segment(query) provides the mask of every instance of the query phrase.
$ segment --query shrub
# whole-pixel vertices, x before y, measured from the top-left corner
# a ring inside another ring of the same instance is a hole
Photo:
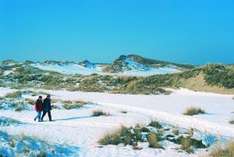
[[[151,121],[149,125],[149,126],[160,129],[161,127],[162,129],[162,125],[157,121]]]
[[[142,141],[142,139],[141,128],[135,128],[129,127],[131,128],[121,127],[122,128],[112,134],[108,134],[103,138],[100,140],[99,141],[100,144],[105,145],[111,144],[116,145],[123,143],[125,145],[130,145],[134,146],[134,147],[138,145],[138,141]]]
[[[17,106],[15,109],[16,112],[20,112],[24,110],[24,107],[22,106]]]
[[[232,67],[223,65],[215,64],[210,64],[203,68],[203,72],[205,73],[205,79],[207,83],[211,85],[215,85],[222,86],[228,88],[234,88],[234,69]]]
[[[229,122],[230,124],[234,124],[234,120],[230,120]]]
[[[75,109],[83,107],[83,105],[81,104],[64,104],[63,107],[68,110]]]
[[[193,152],[192,145],[192,141],[190,137],[185,137],[187,138],[182,138],[181,143],[181,149],[187,152],[188,153],[192,153]]]
[[[150,130],[146,127],[142,127],[141,130],[143,132],[150,132]]]
[[[14,139],[10,139],[9,142],[9,144],[13,149],[16,145],[16,143]]]
[[[179,129],[177,128],[173,128],[172,133],[175,135],[179,135]]]
[[[10,93],[5,96],[7,98],[20,98],[22,96],[22,92],[20,91],[15,91],[17,92]]]
[[[159,141],[157,134],[153,132],[150,132],[147,139],[148,139],[149,147],[154,148],[162,148],[162,147],[158,141]]]
[[[126,114],[129,112],[123,110],[122,112],[121,110],[121,113]]]
[[[190,135],[186,137],[182,136],[180,136],[177,140],[176,138],[176,143],[181,145],[181,149],[187,152],[188,153],[193,153],[193,148],[199,149],[206,148],[208,148],[201,142],[203,141],[192,138],[192,136]]]
[[[40,151],[39,154],[38,153],[36,157],[47,157],[46,153],[42,151]]]
[[[34,105],[35,102],[36,101],[28,98],[25,99],[26,103],[27,103],[31,105]]]
[[[95,110],[94,112],[93,110],[92,116],[96,117],[101,116],[109,116],[110,114],[100,110]]]
[[[185,112],[182,114],[191,116],[201,114],[205,114],[206,112],[200,108],[190,107],[191,108],[187,108]]]
[[[86,103],[87,105],[87,102],[79,101],[74,102],[70,101],[66,101],[62,102],[64,103],[63,107],[68,110],[79,108],[83,107]]]
[[[230,142],[223,148],[220,146],[213,149],[209,155],[211,157],[234,157],[234,142],[232,142],[234,141]]]
[[[123,136],[127,138],[128,138],[127,130],[129,130],[125,127],[120,127],[122,128],[111,134],[108,134],[98,141],[99,144],[106,145],[110,144],[115,145],[117,145],[121,143],[126,142],[123,138],[120,137]]]

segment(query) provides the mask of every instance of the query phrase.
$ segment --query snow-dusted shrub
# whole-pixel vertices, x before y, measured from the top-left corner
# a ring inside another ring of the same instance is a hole
[[[181,149],[187,152],[188,153],[193,153],[194,151],[194,149],[198,149],[207,148],[207,146],[203,144],[202,140],[198,140],[192,137],[193,136],[189,136],[183,137],[185,136],[180,136],[177,140],[176,138],[176,143],[181,145]]]
[[[17,92],[10,93],[5,96],[7,98],[20,98],[22,96],[22,92],[20,91],[15,91]]]
[[[215,146],[217,147],[213,149],[209,155],[209,157],[234,157],[234,142],[232,142],[234,141],[230,142],[224,147],[220,146]]]
[[[230,124],[234,124],[234,120],[230,120],[229,122]]]
[[[22,157],[20,156],[39,157],[54,156],[58,157],[63,156],[79,156],[79,148],[77,147],[64,145],[56,144],[51,144],[41,140],[34,137],[30,137],[23,135],[13,136],[1,131],[0,132],[0,156],[7,157],[12,157],[17,156]]]
[[[14,125],[23,124],[21,122],[14,119],[9,118],[5,117],[0,117],[0,126],[7,126]]]
[[[157,134],[153,132],[150,132],[147,139],[148,139],[149,147],[154,148],[162,148],[162,147],[159,142],[159,138]]]
[[[125,114],[129,113],[127,111],[123,110],[122,109],[121,113]]]
[[[190,107],[188,108],[187,108],[185,112],[182,114],[192,116],[194,115],[203,114],[207,113],[203,110],[204,109],[194,107]]]
[[[123,138],[122,140],[121,137],[127,128],[125,127],[121,127],[121,129],[120,129],[115,132],[111,134],[108,134],[101,139],[100,138],[99,143],[103,145],[107,145],[111,144],[113,145],[117,145],[123,142]]]
[[[110,116],[110,113],[105,112],[101,110],[95,110],[94,112],[93,110],[92,116],[96,117],[101,116]]]
[[[174,135],[179,135],[179,133],[180,133],[178,128],[174,128],[173,127],[172,132]]]
[[[149,147],[156,148],[162,148],[159,143],[159,142],[162,138],[160,132],[159,134],[155,132],[150,132],[150,130],[145,127],[142,127],[138,125],[137,126],[133,128],[134,127],[126,128],[128,127],[123,127],[115,132],[111,134],[108,134],[101,139],[100,138],[99,143],[103,145],[107,145],[111,144],[116,145],[121,144],[121,143],[125,145],[132,145],[134,149],[135,148],[136,148],[138,144],[138,142],[147,142],[149,143]]]
[[[47,157],[46,153],[44,151],[40,151],[37,155],[37,157]]]
[[[129,145],[133,146],[133,150],[135,148],[139,149],[138,144],[140,142],[144,143],[148,143],[149,147],[158,149],[159,148],[163,148],[161,144],[163,144],[169,142],[169,141],[176,144],[181,149],[187,152],[188,153],[192,153],[198,149],[203,149],[208,147],[213,144],[213,140],[214,138],[208,135],[206,140],[209,144],[204,143],[204,137],[197,137],[195,133],[194,134],[194,129],[186,130],[182,130],[176,129],[176,131],[172,130],[176,127],[168,125],[159,123],[160,124],[153,122],[158,125],[154,125],[155,127],[148,125],[145,126],[137,125],[134,127],[123,127],[115,132],[111,134],[108,134],[102,138],[99,142],[99,143],[103,145],[107,145],[111,144],[116,145],[120,144]],[[157,127],[161,125],[161,128]]]
[[[64,101],[63,103],[63,107],[68,110],[73,109],[81,108],[82,107],[86,104],[87,104],[87,102],[81,101],[74,101],[76,102],[70,101]]]
[[[26,97],[25,102],[31,105],[34,105],[35,104],[35,100],[27,98]]]
[[[192,153],[193,152],[192,145],[192,141],[190,137],[185,137],[187,138],[182,138],[180,143],[181,145],[181,149],[187,152],[188,153]]]
[[[162,125],[157,121],[151,121],[149,125],[149,126],[160,129],[161,127],[162,129]]]
[[[24,98],[18,99],[17,99],[9,98],[11,99],[5,98],[1,100],[0,101],[0,110],[11,110],[15,111],[30,110],[32,109],[32,104],[29,104],[28,100],[22,99]]]

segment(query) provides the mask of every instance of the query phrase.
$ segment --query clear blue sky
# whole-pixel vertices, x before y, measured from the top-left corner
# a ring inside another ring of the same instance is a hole
[[[234,0],[127,0],[0,0],[0,59],[11,59],[24,60],[28,59],[39,60],[51,59],[62,60],[75,60],[90,59],[91,61],[110,62],[121,54],[125,54],[134,53],[148,57],[184,63],[193,63],[197,64],[215,62],[234,63]]]

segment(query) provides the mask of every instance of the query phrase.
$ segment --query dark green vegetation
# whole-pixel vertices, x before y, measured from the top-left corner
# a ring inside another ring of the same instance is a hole
[[[234,88],[234,68],[233,66],[215,65],[207,65],[203,70],[205,74],[205,76],[204,77],[208,84],[212,85],[216,85],[221,86],[228,88]]]
[[[57,89],[65,89],[73,91],[104,92],[120,93],[139,94],[170,94],[170,92],[164,89],[166,87],[173,88],[177,88],[181,87],[188,88],[194,90],[215,92],[222,93],[234,93],[234,66],[230,65],[224,65],[212,64],[201,67],[196,68],[192,68],[192,66],[185,66],[183,71],[179,73],[160,75],[156,75],[145,77],[116,76],[107,75],[103,75],[93,74],[88,76],[74,75],[67,75],[54,72],[41,70],[32,66],[29,62],[19,63],[11,61],[5,61],[0,64],[0,86],[4,87],[21,88],[27,88],[31,87],[34,88]],[[159,62],[153,61],[149,59],[143,59],[139,56],[129,56],[132,58],[143,64],[153,64],[157,65],[157,62],[160,66],[170,64],[166,62]],[[4,71],[13,71],[5,76]],[[181,65],[176,65],[179,66],[184,67]]]
[[[230,120],[229,122],[230,124],[234,124],[234,120]]]
[[[134,127],[123,127],[115,132],[111,134],[108,134],[98,141],[102,145],[117,145],[121,144],[128,145],[132,145],[134,149],[134,147],[138,146],[139,143],[144,143],[146,142],[150,148],[163,149],[162,143],[166,141],[178,144],[180,149],[183,150],[188,153],[193,153],[195,149],[201,148],[199,149],[208,148],[202,142],[202,141],[197,139],[193,137],[193,129],[190,130],[186,132],[180,132],[179,130],[175,131],[174,132],[175,128],[166,126],[164,126],[158,122],[154,121],[152,122],[146,126],[142,126],[138,125]]]
[[[96,117],[103,116],[110,116],[110,114],[105,112],[101,110],[95,110],[94,112],[93,110],[92,116]]]
[[[204,109],[193,107],[189,107],[191,108],[187,108],[185,112],[182,114],[192,116],[194,115],[203,114],[207,113],[203,110]]]

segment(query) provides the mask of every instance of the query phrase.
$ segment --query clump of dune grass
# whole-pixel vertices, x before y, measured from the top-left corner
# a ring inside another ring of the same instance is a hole
[[[98,141],[99,144],[104,145],[109,145],[109,144],[113,145],[117,145],[121,143],[122,143],[122,141],[121,136],[126,128],[127,127],[120,127],[122,128],[118,130],[111,134],[108,134],[103,137],[103,138]]]
[[[87,105],[87,102],[81,101],[64,101],[63,103],[63,107],[68,110],[80,108],[84,106],[86,103]]]
[[[185,112],[182,114],[192,116],[194,115],[203,114],[207,113],[203,110],[204,109],[194,107],[190,107],[188,108],[187,108]]]
[[[154,148],[162,148],[162,147],[159,142],[159,138],[157,134],[154,132],[150,132],[148,136],[147,140],[149,144],[149,147]]]
[[[22,92],[20,91],[15,91],[17,92],[10,93],[5,96],[7,98],[20,98],[22,96]]]
[[[105,112],[101,110],[95,110],[94,112],[93,110],[92,116],[96,117],[101,116],[110,116],[110,113]]]
[[[35,100],[28,98],[27,99],[26,97],[25,102],[31,105],[34,105],[35,104]]]
[[[234,157],[234,141],[229,142],[225,147],[219,146],[215,146],[217,147],[213,149],[209,155],[209,157]]]
[[[138,142],[147,142],[151,148],[159,148],[161,149],[162,147],[160,143],[160,142],[162,139],[162,135],[159,133],[152,131],[154,132],[152,132],[144,126],[136,125],[135,127],[131,127],[127,128],[128,127],[122,127],[118,130],[110,134],[108,134],[101,139],[99,140],[99,144],[103,145],[107,145],[111,144],[112,145],[116,145],[120,144],[129,145],[133,146],[133,149],[143,149],[140,147],[138,147]]]
[[[181,145],[181,149],[187,152],[188,153],[193,153],[192,145],[192,141],[190,137],[185,137],[187,138],[182,138],[180,143]]]

